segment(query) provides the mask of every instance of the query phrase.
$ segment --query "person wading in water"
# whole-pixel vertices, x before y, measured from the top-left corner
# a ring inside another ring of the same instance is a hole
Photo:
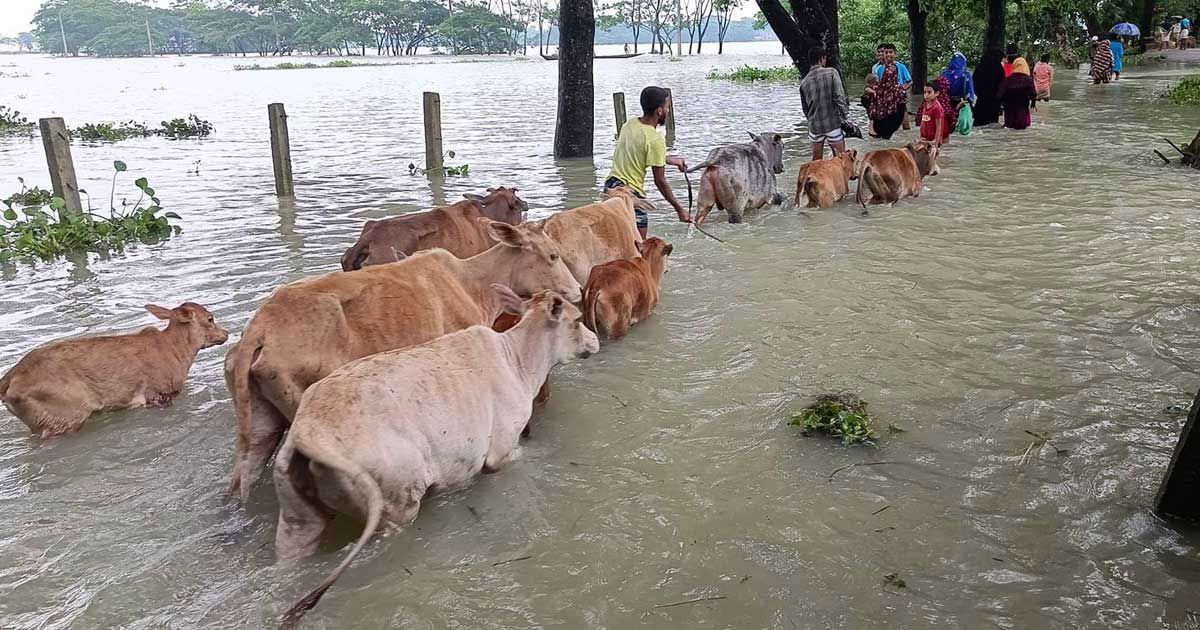
[[[640,101],[643,112],[641,117],[627,121],[620,130],[613,156],[611,171],[604,185],[606,190],[619,187],[627,187],[639,198],[645,198],[645,173],[647,168],[652,169],[655,184],[662,195],[675,210],[681,222],[691,223],[692,219],[689,212],[677,199],[665,175],[665,166],[669,164],[686,173],[687,166],[684,158],[677,156],[668,157],[666,144],[656,127],[665,123],[672,104],[666,89],[655,86],[648,86],[641,92]],[[643,210],[635,209],[638,230],[644,240],[648,229],[648,216]]]

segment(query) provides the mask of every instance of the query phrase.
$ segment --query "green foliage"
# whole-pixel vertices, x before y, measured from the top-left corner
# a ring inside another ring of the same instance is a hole
[[[65,200],[35,186],[29,190],[21,179],[21,191],[3,200],[4,209],[0,215],[0,262],[18,258],[38,258],[47,260],[77,252],[108,253],[123,251],[126,245],[135,241],[149,242],[180,233],[181,229],[169,220],[181,218],[173,212],[162,213],[159,200],[145,178],[139,178],[135,183],[140,192],[138,200],[132,204],[122,199],[120,210],[110,203],[110,217],[101,217],[90,212],[74,213],[67,210]],[[114,184],[118,174],[126,170],[126,164],[114,161]],[[147,197],[151,203],[143,206]]]
[[[1174,86],[1167,92],[1166,96],[1173,104],[1192,105],[1200,105],[1200,75],[1186,77],[1178,84]]]
[[[191,113],[187,119],[179,118],[161,122],[159,128],[150,128],[146,124],[133,121],[118,123],[88,123],[69,131],[72,136],[88,142],[113,142],[138,137],[161,136],[173,139],[206,137],[214,131],[213,125],[208,121],[202,119]]]
[[[827,394],[819,397],[816,402],[793,417],[789,424],[796,426],[802,426],[807,434],[812,431],[824,433],[842,440],[844,445],[863,444],[872,444],[877,436],[866,409],[867,404],[856,397],[844,394]]]
[[[5,106],[0,106],[0,136],[16,134],[31,134],[35,124],[29,122],[19,111],[13,110]]]
[[[265,70],[284,70],[307,69],[332,68],[344,68],[361,66],[380,65],[382,64],[356,63],[350,60],[335,60],[322,65],[310,62],[301,63],[289,62],[284,62],[270,66],[262,66],[257,64],[247,65],[236,65],[233,70],[240,71]]]
[[[469,175],[470,168],[469,164],[455,165],[445,165],[446,159],[453,159],[456,153],[452,150],[446,152],[443,156],[443,163],[442,174],[446,176],[465,176]],[[416,166],[415,163],[410,163],[408,167],[410,175],[435,173],[435,169],[423,168]]]
[[[734,70],[728,71],[713,69],[707,73],[706,78],[712,80],[730,80],[740,82],[774,81],[779,82],[799,80],[799,71],[793,66],[785,66],[765,68],[760,68],[744,65]]]

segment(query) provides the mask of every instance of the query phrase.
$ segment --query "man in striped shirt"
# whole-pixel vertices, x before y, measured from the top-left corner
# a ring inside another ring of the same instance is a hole
[[[822,48],[814,48],[809,51],[810,68],[800,85],[803,111],[808,123],[809,138],[812,144],[813,161],[824,157],[824,146],[827,141],[835,156],[845,151],[845,137],[841,127],[848,120],[849,104],[842,83],[840,75],[836,69],[827,67],[827,54]]]

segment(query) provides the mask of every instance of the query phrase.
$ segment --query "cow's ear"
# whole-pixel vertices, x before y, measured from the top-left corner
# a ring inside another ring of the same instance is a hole
[[[168,320],[172,319],[172,310],[168,308],[152,304],[146,304],[145,309],[155,317],[162,320]]]
[[[464,193],[463,196],[465,199],[480,202],[484,202],[484,197],[480,195],[472,193]]]
[[[757,140],[759,138],[752,132],[747,132],[753,142],[753,140]]]
[[[664,254],[665,256],[669,256],[673,251],[673,245],[671,244],[667,244],[664,249]]]
[[[635,248],[638,253],[644,255],[645,241],[634,241]]]
[[[490,235],[499,242],[507,246],[515,248],[524,248],[527,244],[527,240],[520,230],[509,224],[490,220],[485,217],[479,218],[487,223]]]
[[[498,297],[503,311],[511,315],[520,316],[524,313],[525,307],[525,302],[514,292],[507,286],[500,284],[492,284],[491,287]]]
[[[782,137],[780,134],[776,133],[775,135],[774,133],[774,142],[782,142]]]

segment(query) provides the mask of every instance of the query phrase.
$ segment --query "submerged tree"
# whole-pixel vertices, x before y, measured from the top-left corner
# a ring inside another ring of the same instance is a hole
[[[593,152],[594,120],[594,84],[593,77],[595,20],[592,0],[562,0],[560,7],[560,28],[558,72],[557,118],[554,145],[555,158],[592,156]]]
[[[785,9],[779,0],[755,0],[768,23],[787,51],[795,66],[803,72],[808,70],[807,57],[809,49],[820,46],[826,49],[830,67],[840,68],[840,47],[838,25],[838,0],[789,0],[789,8]]]

